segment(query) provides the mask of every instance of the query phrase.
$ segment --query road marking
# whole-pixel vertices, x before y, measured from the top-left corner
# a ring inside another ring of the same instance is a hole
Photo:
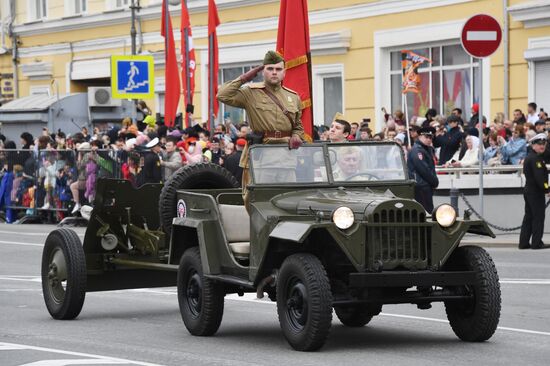
[[[550,279],[501,279],[499,282],[502,284],[520,284],[539,285],[550,285]]]
[[[27,366],[56,366],[65,365],[88,364],[128,364],[146,366],[162,366],[162,365],[119,358],[115,358],[99,355],[68,351],[50,348],[30,346],[21,344],[17,344],[0,342],[0,351],[9,350],[30,350],[53,353],[75,356],[92,358],[93,359],[81,360],[70,359],[66,360],[46,360],[25,364]]]
[[[449,323],[447,320],[434,318],[423,317],[407,315],[387,313],[380,313],[380,315],[391,317],[402,318],[416,320],[421,320],[442,323]],[[497,329],[500,330],[515,332],[531,334],[538,335],[550,336],[550,332],[546,332],[530,330],[516,328],[504,327],[499,326]]]
[[[20,242],[4,241],[0,241],[0,244],[18,245],[23,246],[31,246],[44,247],[44,244],[28,243]]]
[[[0,230],[0,234],[11,234],[20,235],[39,236],[45,236],[49,235],[49,231],[48,233],[32,233],[26,232],[10,231],[6,231]]]
[[[35,276],[12,276],[2,275],[4,276],[0,276],[0,280],[12,281],[16,281],[35,282],[41,282],[41,277]]]
[[[466,37],[468,41],[496,41],[497,39],[497,32],[495,31],[467,31],[467,33]]]

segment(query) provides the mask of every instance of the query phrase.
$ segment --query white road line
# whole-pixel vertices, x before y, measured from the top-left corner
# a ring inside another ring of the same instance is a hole
[[[68,365],[75,364],[77,363],[46,363],[53,361],[64,361],[68,362],[73,361],[83,361],[77,364],[127,364],[146,366],[162,366],[162,365],[119,358],[115,358],[99,355],[76,352],[60,350],[51,348],[30,346],[21,344],[17,344],[0,342],[0,351],[9,349],[14,350],[31,350],[75,356],[84,357],[89,357],[94,359],[86,360],[86,363],[83,362],[84,360],[52,360],[38,361],[43,363],[31,363],[26,365],[34,365],[32,366],[41,365],[43,366],[48,365]]]
[[[402,318],[415,320],[432,321],[430,322],[447,323],[448,325],[448,320],[433,318],[415,316],[387,313],[380,313],[380,315],[391,317]],[[530,334],[539,335],[550,336],[550,332],[546,332],[529,330],[516,328],[504,327],[499,327],[496,329],[501,330],[515,332]]]
[[[36,282],[41,282],[41,277],[35,276],[0,276],[0,280],[13,281]]]
[[[0,230],[0,234],[13,234],[20,235],[39,236],[46,236],[50,233],[49,232],[45,233],[31,233],[27,232],[11,231],[6,231]]]
[[[128,364],[129,362],[124,361],[120,360],[102,359],[51,359],[47,360],[43,360],[25,364],[19,366],[56,366],[79,365],[99,365],[122,364]]]
[[[16,245],[23,246],[31,246],[44,247],[44,244],[28,243],[20,242],[4,241],[0,241],[0,244]]]
[[[550,285],[550,279],[501,279],[499,282],[502,284],[519,284],[538,285]]]

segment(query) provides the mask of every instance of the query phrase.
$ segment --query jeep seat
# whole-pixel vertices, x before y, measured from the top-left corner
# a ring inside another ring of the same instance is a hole
[[[247,211],[244,205],[237,205],[219,204],[218,209],[220,213],[220,219],[226,238],[235,258],[245,260],[249,258],[250,250],[250,219]]]

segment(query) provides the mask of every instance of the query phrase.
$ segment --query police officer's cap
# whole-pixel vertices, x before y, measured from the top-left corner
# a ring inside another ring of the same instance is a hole
[[[540,133],[536,135],[529,140],[529,143],[534,144],[539,144],[547,142],[547,135],[544,133]]]
[[[436,132],[435,128],[431,127],[422,127],[418,132],[419,136],[420,135],[434,136]]]
[[[149,143],[147,143],[145,147],[148,149],[150,149],[158,145],[159,145],[160,141],[159,141],[158,137],[154,137]]]
[[[542,119],[540,119],[536,121],[534,125],[546,124],[546,121]]]
[[[274,51],[270,50],[272,51],[268,51],[265,56],[263,61],[263,65],[267,65],[276,64],[284,61],[284,59],[278,52]]]

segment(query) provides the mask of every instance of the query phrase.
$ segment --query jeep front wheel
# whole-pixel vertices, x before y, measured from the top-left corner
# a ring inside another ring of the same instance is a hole
[[[493,261],[489,254],[482,248],[474,246],[463,246],[455,250],[446,265],[446,270],[469,270],[475,272],[476,278],[474,285],[454,287],[449,289],[460,295],[472,296],[468,299],[459,301],[446,301],[445,306],[448,319],[454,332],[462,341],[479,342],[489,339],[494,333],[497,328],[500,316],[501,304],[501,294],[498,275]]]
[[[328,336],[332,319],[332,297],[329,279],[323,266],[317,257],[311,254],[299,253],[288,257],[282,264],[277,285],[277,307],[279,322],[286,339],[293,348],[300,351],[313,351],[322,347]]]
[[[223,316],[224,304],[224,291],[222,285],[214,281],[205,278],[202,269],[199,247],[193,247],[186,250],[181,259],[178,270],[177,285],[178,300],[181,316],[186,327],[191,334],[197,336],[209,336],[215,334],[219,327]]]
[[[351,327],[363,327],[371,321],[373,317],[372,313],[364,306],[335,306],[334,309],[337,316],[341,323],[346,326]]]

